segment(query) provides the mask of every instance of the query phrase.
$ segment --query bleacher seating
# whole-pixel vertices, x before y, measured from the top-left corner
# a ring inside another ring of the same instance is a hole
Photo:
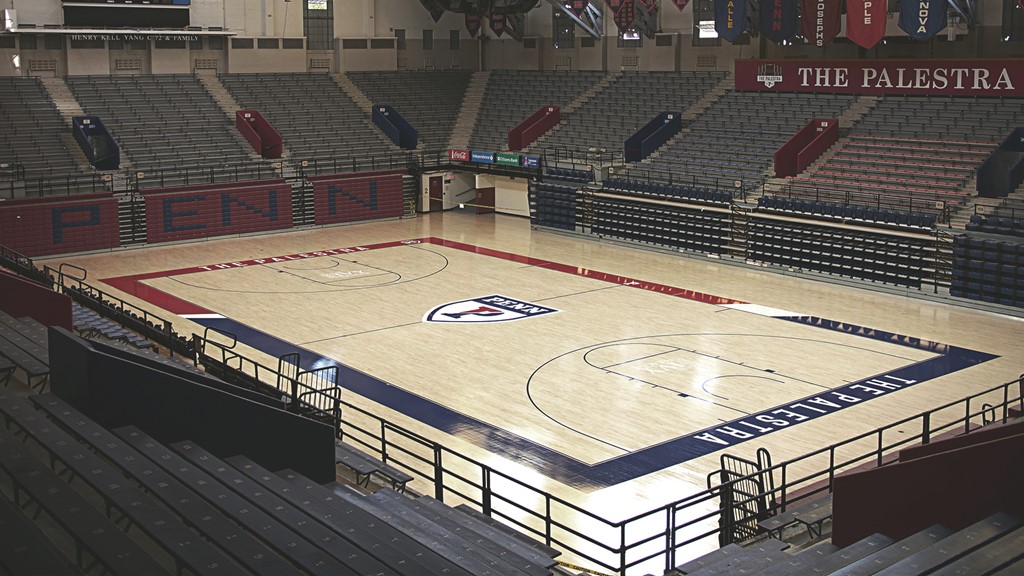
[[[917,228],[932,228],[936,221],[936,215],[885,209],[855,204],[844,204],[778,196],[760,196],[757,202],[758,208],[767,211],[788,212],[814,215],[836,220],[869,223],[879,225],[902,226]]]
[[[558,126],[527,149],[535,152],[552,148],[571,149],[596,147],[618,152],[622,151],[626,139],[663,111],[685,111],[725,77],[723,72],[637,72],[621,74],[574,112],[562,112],[562,121]]]
[[[1024,242],[1014,241],[1003,241],[967,235],[959,235],[954,238],[952,278],[950,294],[954,296],[1017,307],[1024,307]]]
[[[97,192],[92,167],[79,165],[68,147],[68,140],[61,134],[71,134],[71,127],[64,121],[39,78],[12,76],[5,76],[0,79],[0,120],[5,128],[0,133],[0,164],[17,165],[23,169],[25,179],[32,195],[63,194],[82,192]]]
[[[593,213],[592,233],[598,236],[629,241],[663,248],[682,249],[711,254],[723,254],[729,235],[729,213],[699,209],[653,201],[643,201],[595,194],[592,205]]]
[[[964,228],[968,231],[1011,236],[1024,237],[1024,219],[1019,218],[973,214]]]
[[[616,193],[668,200],[681,200],[689,202],[721,204],[729,204],[732,200],[731,194],[726,191],[681,185],[614,178],[602,180],[602,188]]]
[[[387,104],[393,106],[419,133],[419,148],[425,150],[446,150],[472,74],[469,70],[405,70],[401,71],[348,72],[346,76],[375,104]]]
[[[778,219],[755,217],[749,221],[747,229],[747,259],[755,263],[762,262],[786,267],[903,286],[919,287],[929,273],[930,266],[927,259],[928,239],[902,235],[890,235],[847,227],[839,227]]]
[[[470,148],[474,150],[485,150],[502,151],[507,149],[509,131],[542,106],[555,105],[563,108],[596,84],[606,75],[600,71],[564,71],[492,70],[490,74],[481,106],[470,141]]]
[[[139,182],[140,187],[170,186],[191,182],[185,174],[202,174],[206,181],[224,182],[244,179],[262,163],[254,159],[248,146],[234,130],[233,124],[199,80],[194,75],[150,75],[146,76],[80,76],[68,78],[68,85],[86,113],[101,117],[135,172],[143,172],[146,177]]]
[[[0,310],[0,358],[6,359],[0,365],[0,372],[6,385],[14,372],[20,370],[30,388],[41,391],[46,385],[50,371],[50,362],[45,328],[30,318],[17,319]]]
[[[1024,98],[942,98],[911,96],[885,96],[851,128],[849,136],[843,138],[815,165],[791,180],[794,195],[815,196],[831,201],[842,201],[924,212],[942,212],[941,202],[954,210],[975,192],[965,187],[979,166],[1014,127],[1024,122]]]
[[[337,159],[341,161],[353,161],[360,165],[368,167],[373,159],[382,159],[394,154],[401,154],[397,147],[390,144],[377,129],[372,126],[369,115],[363,112],[328,74],[287,73],[255,73],[251,74],[222,74],[219,79],[239,105],[246,109],[257,109],[280,133],[284,141],[284,147],[294,160],[321,159]]]
[[[731,91],[716,102],[679,135],[661,148],[654,157],[635,168],[657,180],[696,187],[700,184],[718,189],[732,188],[738,180],[749,187],[762,181],[777,149],[814,117],[837,117],[854,102],[854,96],[837,94],[751,93]]]

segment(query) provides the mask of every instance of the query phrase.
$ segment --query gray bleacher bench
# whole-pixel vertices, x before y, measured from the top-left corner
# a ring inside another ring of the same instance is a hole
[[[340,441],[335,442],[335,458],[336,464],[341,464],[355,472],[357,485],[368,487],[370,477],[374,474],[378,474],[390,482],[394,490],[401,493],[405,491],[407,483],[414,479],[411,475],[372,456],[350,445]]]
[[[86,574],[100,564],[110,573],[160,575],[169,573],[137,544],[35,455],[6,429],[0,429],[0,465],[13,483],[15,506],[24,507],[28,499],[35,502],[40,510],[45,510],[55,523],[75,541],[75,565]],[[86,562],[86,552],[92,557],[92,562]]]
[[[830,494],[825,497],[813,500],[802,505],[797,506],[758,522],[758,526],[764,530],[772,537],[781,539],[783,530],[791,525],[799,523],[805,526],[810,537],[814,538],[821,537],[823,523],[832,518],[832,495]]]
[[[16,368],[15,363],[10,359],[0,354],[0,382],[6,387],[9,382],[12,375]]]
[[[25,373],[27,383],[31,389],[38,389],[40,393],[47,383],[49,375],[48,362],[44,363],[31,353],[7,338],[10,329],[0,324],[0,357],[6,358]],[[35,350],[35,345],[17,340]],[[11,377],[7,376],[5,384]]]
[[[0,539],[0,555],[2,567],[6,569],[6,574],[44,574],[52,576],[74,576],[77,572],[68,560],[24,514],[5,498],[0,498],[0,534],[4,534],[4,538]]]
[[[211,542],[215,542],[238,563],[256,574],[287,574],[298,573],[297,569],[222,514],[212,505],[172,477],[155,463],[115,437],[113,433],[94,422],[53,394],[49,393],[29,397],[33,404],[90,448],[118,467],[128,478],[132,479]]]

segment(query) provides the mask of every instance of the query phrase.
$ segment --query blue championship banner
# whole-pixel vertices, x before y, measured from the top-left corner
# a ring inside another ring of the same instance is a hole
[[[899,27],[908,34],[910,38],[919,41],[925,41],[930,39],[947,26],[947,3],[936,0],[901,0],[900,7]]]
[[[715,0],[715,29],[719,37],[731,42],[735,42],[746,29],[746,9],[747,5],[746,0]]]
[[[796,32],[797,16],[797,0],[761,0],[760,9],[760,22],[761,30],[765,37],[776,44],[780,44],[791,37]]]

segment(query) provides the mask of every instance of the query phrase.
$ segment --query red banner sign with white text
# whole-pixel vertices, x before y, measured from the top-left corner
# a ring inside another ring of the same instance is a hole
[[[872,48],[884,37],[886,28],[887,0],[846,0],[847,15],[846,22],[846,35],[850,40],[866,49]]]
[[[1024,60],[736,60],[735,65],[736,90],[753,91],[800,92],[822,92],[882,95],[886,94],[1024,97]]]

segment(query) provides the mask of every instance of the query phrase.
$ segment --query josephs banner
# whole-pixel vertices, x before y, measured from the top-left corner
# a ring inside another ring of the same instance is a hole
[[[803,35],[809,43],[820,48],[832,42],[838,34],[841,28],[841,3],[835,0],[802,0],[802,25]]]

